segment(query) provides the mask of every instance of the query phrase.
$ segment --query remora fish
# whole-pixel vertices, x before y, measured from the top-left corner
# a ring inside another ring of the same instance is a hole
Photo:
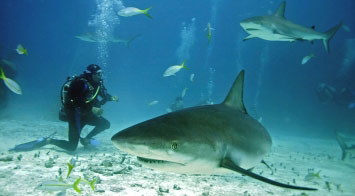
[[[88,42],[95,42],[100,43],[104,42],[121,43],[125,44],[128,48],[129,47],[131,42],[137,38],[141,36],[141,34],[136,35],[133,37],[129,39],[123,39],[118,37],[114,37],[102,38],[95,33],[94,33],[88,32],[90,33],[86,33],[76,36],[75,37],[83,41]]]
[[[278,9],[273,15],[263,16],[258,16],[250,18],[243,20],[240,24],[244,30],[250,34],[243,40],[246,40],[257,37],[265,40],[274,41],[291,41],[289,42],[298,41],[310,41],[312,42],[319,39],[322,40],[326,51],[329,52],[329,42],[337,31],[343,24],[340,23],[326,32],[324,33],[315,31],[314,28],[308,28],[294,23],[286,19],[284,15],[285,11],[286,2],[285,1],[280,4]]]
[[[269,152],[272,144],[271,138],[267,131],[259,122],[248,115],[243,102],[244,71],[242,71],[237,78],[225,100],[220,104],[199,106],[180,110],[163,115],[138,124],[123,130],[114,135],[111,139],[116,148],[136,156],[138,160],[144,165],[151,168],[170,172],[188,174],[221,174],[237,172],[270,184],[286,188],[305,190],[317,190],[313,188],[301,187],[280,183],[258,175],[248,170],[257,165],[262,159],[265,154]]]

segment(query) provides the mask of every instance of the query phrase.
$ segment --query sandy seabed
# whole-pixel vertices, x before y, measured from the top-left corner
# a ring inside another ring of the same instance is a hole
[[[286,189],[273,186],[239,174],[222,176],[218,175],[185,175],[160,172],[143,167],[135,157],[118,150],[113,146],[110,140],[111,136],[124,127],[112,125],[110,129],[97,136],[96,139],[100,141],[100,145],[93,149],[84,149],[80,144],[75,154],[69,154],[54,146],[48,145],[36,150],[25,152],[8,152],[8,149],[18,144],[34,140],[57,132],[54,138],[67,139],[67,124],[62,122],[40,121],[20,121],[2,120],[0,124],[0,196],[49,195],[174,195],[182,196],[187,195],[200,195],[204,196],[215,195],[231,196],[240,195],[289,195],[293,196],[318,195],[355,195],[355,159],[340,160],[341,152],[336,140],[326,140],[296,137],[273,136],[273,144],[271,152],[264,159],[274,170],[273,175],[267,167],[260,163],[252,172],[277,181],[299,186],[313,187],[319,189],[318,191],[302,191]],[[67,182],[72,183],[80,176],[88,180],[98,178],[94,192],[87,183],[80,183],[81,194],[77,193],[72,187],[63,192],[51,192],[35,189],[39,184],[46,181],[58,179],[60,169],[65,180],[67,172],[67,164],[71,158],[77,156],[77,163]],[[308,173],[321,171],[320,178],[305,179]],[[82,136],[86,135],[92,127],[83,128]]]

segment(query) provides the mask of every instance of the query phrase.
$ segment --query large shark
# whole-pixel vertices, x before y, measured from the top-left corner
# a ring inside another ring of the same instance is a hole
[[[329,42],[337,31],[342,25],[341,23],[332,28],[328,31],[324,33],[315,31],[313,26],[312,28],[308,28],[294,23],[290,21],[285,18],[285,9],[286,3],[284,0],[279,6],[276,12],[272,15],[262,16],[258,16],[250,18],[243,20],[240,24],[245,31],[250,34],[243,40],[247,40],[253,38],[260,38],[265,40],[274,41],[288,41],[292,42],[297,41],[310,41],[313,43],[314,40],[322,40],[326,51],[329,52]]]
[[[267,131],[259,122],[248,115],[243,102],[244,71],[241,71],[234,83],[228,95],[221,104],[199,106],[185,109],[169,113],[146,121],[125,129],[114,135],[111,140],[116,147],[121,150],[136,156],[138,160],[147,167],[164,171],[185,174],[223,174],[237,172],[273,185],[294,189],[307,190],[317,190],[312,188],[294,186],[277,182],[251,172],[250,170],[262,161],[263,156],[270,151],[272,143],[270,135]]]
[[[77,38],[83,41],[88,42],[95,42],[100,43],[104,42],[121,43],[125,44],[128,48],[129,47],[131,42],[137,38],[141,36],[141,34],[136,35],[133,37],[129,39],[124,39],[116,37],[112,37],[112,36],[105,39],[106,38],[102,38],[95,33],[89,32],[90,33],[85,33],[80,35],[74,36]]]

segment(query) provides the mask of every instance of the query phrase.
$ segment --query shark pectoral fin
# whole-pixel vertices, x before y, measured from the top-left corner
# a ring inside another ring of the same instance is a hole
[[[235,164],[233,161],[228,158],[224,158],[221,162],[220,166],[224,168],[229,169],[236,172],[240,173],[258,180],[266,183],[281,187],[286,188],[300,190],[307,190],[311,191],[318,190],[314,188],[302,187],[285,184],[278,182],[272,180],[256,174],[250,171],[244,169]]]
[[[254,35],[249,35],[243,39],[243,41],[250,40],[248,39],[256,38],[256,36]]]

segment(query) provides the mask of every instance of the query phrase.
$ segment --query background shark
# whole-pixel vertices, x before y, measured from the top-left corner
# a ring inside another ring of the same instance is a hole
[[[88,32],[90,33],[86,33],[76,36],[75,37],[83,41],[88,42],[93,42],[97,43],[102,42],[122,43],[129,47],[130,43],[137,38],[141,36],[141,34],[136,35],[133,37],[129,39],[124,39],[116,37],[109,37],[106,39],[104,39],[99,36],[95,33],[94,33]]]
[[[267,131],[259,122],[248,115],[243,103],[244,70],[240,72],[224,102],[220,104],[194,107],[166,114],[161,116],[138,124],[121,131],[114,135],[111,140],[118,149],[137,156],[138,160],[144,165],[151,168],[175,173],[194,174],[223,174],[237,172],[241,173],[271,184],[287,188],[307,190],[317,190],[310,188],[293,186],[276,182],[253,173],[247,170],[252,168],[262,161],[263,156],[270,151],[272,143],[270,135]]]
[[[318,39],[322,40],[326,51],[329,52],[329,42],[337,31],[342,25],[341,23],[332,28],[328,31],[324,33],[315,31],[314,27],[310,28],[304,27],[300,25],[293,23],[285,18],[285,9],[286,3],[285,1],[280,4],[278,9],[273,15],[267,16],[258,16],[250,18],[243,20],[240,24],[244,30],[250,34],[243,40],[247,40],[253,38],[260,38],[265,40],[274,41],[291,41],[289,42],[298,41],[311,41],[313,44],[313,41]]]

